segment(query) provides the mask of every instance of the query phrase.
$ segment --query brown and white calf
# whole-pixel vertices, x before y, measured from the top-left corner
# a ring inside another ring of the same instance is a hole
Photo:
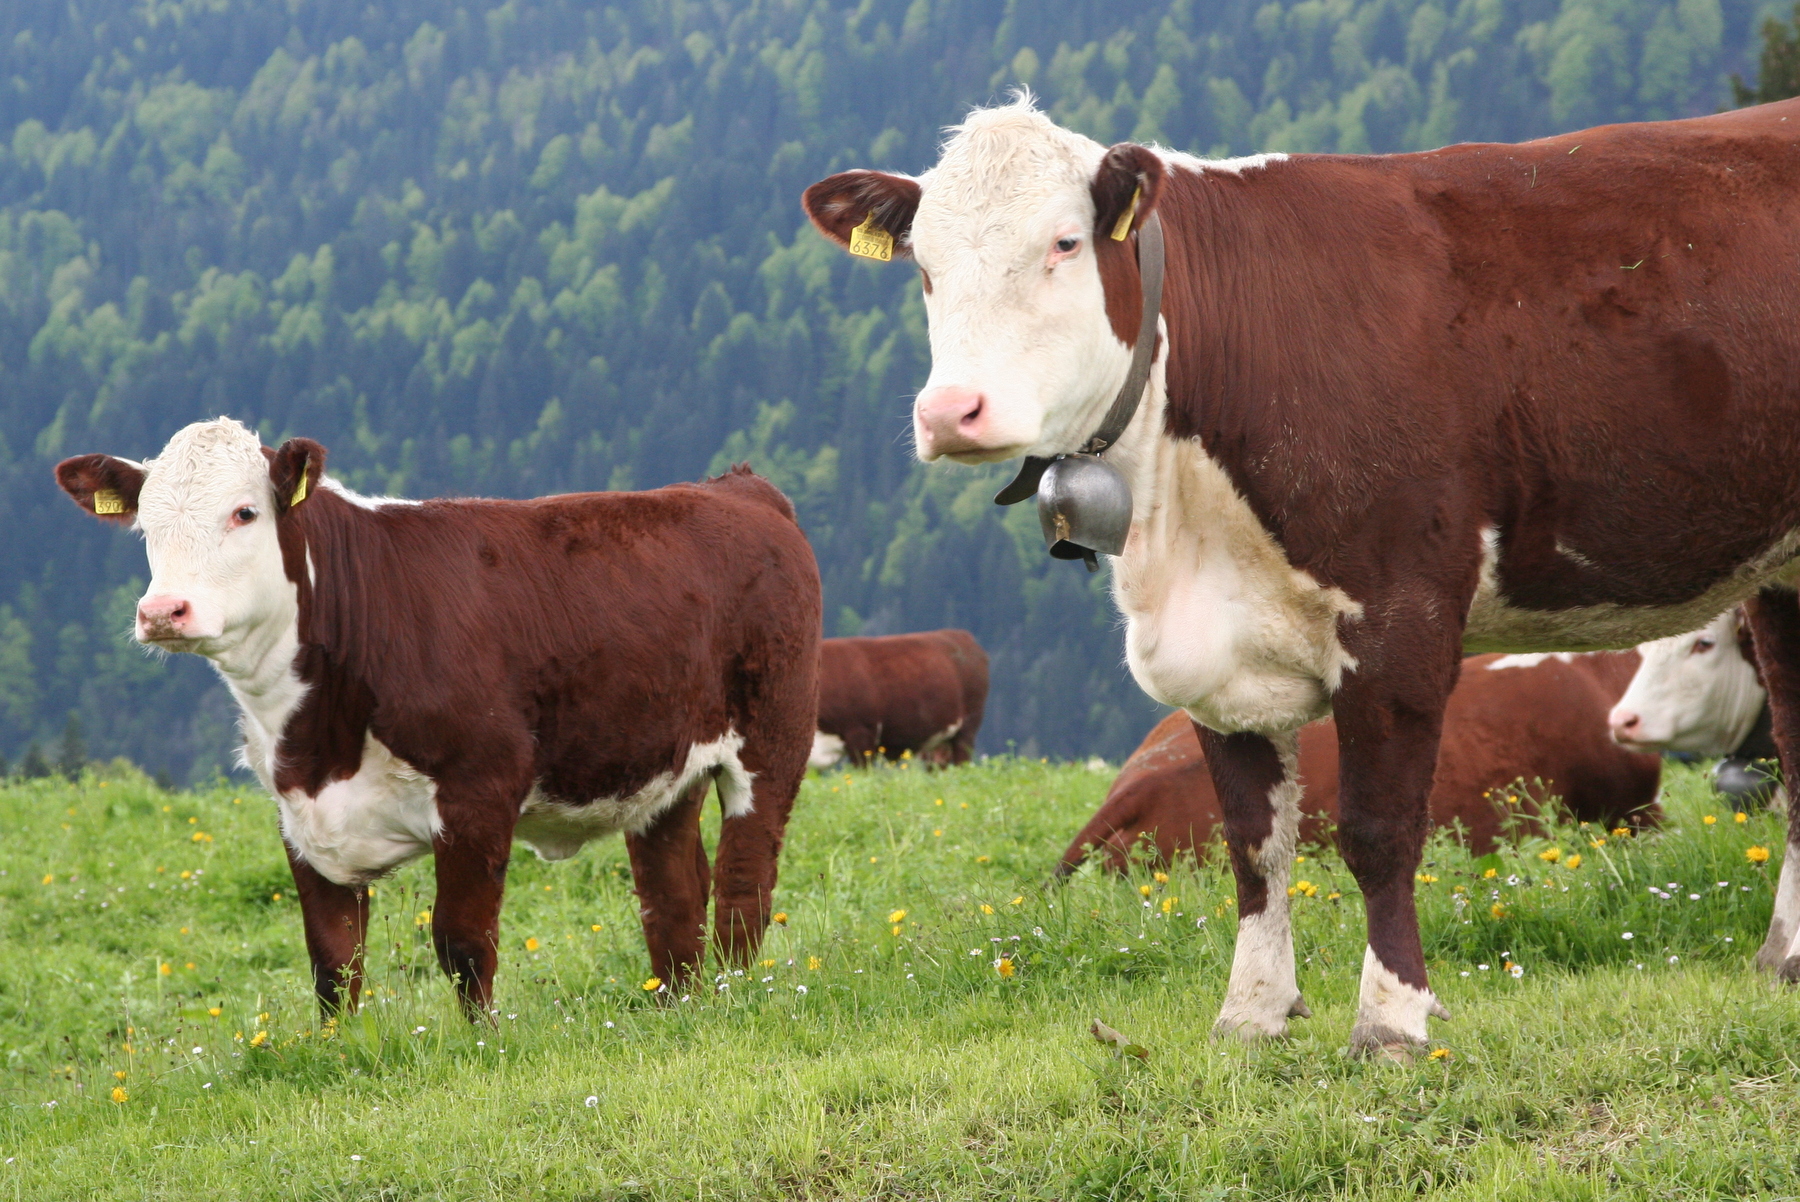
[[[438,874],[432,925],[438,959],[472,1012],[490,1004],[505,872],[515,836],[547,859],[567,858],[593,837],[625,831],[654,972],[673,983],[701,962],[710,881],[719,951],[740,964],[753,956],[766,927],[785,823],[804,771],[813,733],[820,598],[816,563],[784,496],[743,468],[710,481],[640,493],[581,494],[522,501],[364,499],[324,476],[325,449],[298,438],[271,452],[244,425],[224,419],[186,426],[148,463],[90,454],[61,462],[57,480],[82,508],[142,532],[153,578],[136,614],[139,641],[208,658],[240,705],[245,760],[276,800],[322,1006],[355,1005],[359,994],[370,880],[430,852]],[[725,818],[711,869],[697,826],[703,799],[716,783]]]
[[[1509,816],[1535,813],[1547,794],[1577,819],[1610,827],[1655,824],[1661,816],[1656,800],[1661,773],[1660,757],[1627,750],[1610,739],[1606,715],[1639,666],[1634,653],[1583,655],[1488,655],[1467,659],[1447,703],[1429,809],[1433,824],[1452,832],[1477,854],[1491,850],[1504,835]],[[1178,710],[1157,725],[1124,765],[1101,807],[1066,849],[1056,875],[1067,875],[1096,853],[1114,871],[1123,871],[1132,850],[1145,842],[1164,863],[1206,845],[1225,823],[1194,723]],[[1310,844],[1327,840],[1338,819],[1340,747],[1335,722],[1329,718],[1302,728],[1298,736],[1298,773],[1303,786],[1299,839]],[[1507,787],[1521,780],[1528,786],[1522,796]]]
[[[878,755],[897,761],[908,753],[929,764],[964,764],[971,759],[982,720],[989,683],[988,657],[972,634],[959,628],[897,635],[826,639],[821,642],[819,714],[811,763],[822,770],[846,758],[861,767]]]
[[[1622,746],[1642,751],[1679,752],[1711,757],[1770,755],[1763,718],[1767,710],[1767,694],[1758,677],[1742,611],[1733,607],[1697,631],[1643,643],[1638,649],[1641,663],[1624,694],[1608,715],[1612,738]]]
[[[1135,508],[1128,542],[1112,573],[1132,672],[1149,694],[1198,720],[1233,854],[1243,918],[1219,1029],[1279,1036],[1298,1007],[1285,887],[1300,815],[1294,731],[1331,712],[1341,741],[1340,847],[1366,898],[1368,941],[1352,1047],[1401,1053],[1427,1040],[1427,1016],[1444,1014],[1428,983],[1412,895],[1443,713],[1464,652],[1618,648],[1691,629],[1747,599],[1784,759],[1800,763],[1800,472],[1800,100],[1677,122],[1606,127],[1520,145],[1472,145],[1394,156],[1274,155],[1211,162],[1127,142],[1108,148],[1055,125],[1025,102],[972,113],[921,177],[853,170],[814,184],[804,205],[828,238],[913,257],[921,274],[933,365],[913,412],[919,456],[973,463],[1074,452],[1093,435],[1127,374],[1142,308],[1137,231],[1158,213],[1167,245],[1158,355],[1136,417],[1105,458],[1125,476]],[[1772,941],[1783,976],[1800,977],[1799,925],[1778,905]],[[1782,897],[1800,897],[1800,852],[1783,864]]]

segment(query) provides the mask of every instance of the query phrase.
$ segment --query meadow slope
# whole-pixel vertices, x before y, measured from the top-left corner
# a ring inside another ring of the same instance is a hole
[[[1360,898],[1336,856],[1310,848],[1295,873],[1301,985],[1316,1015],[1277,1046],[1214,1044],[1207,1034],[1226,980],[1234,928],[1228,878],[1216,864],[1042,888],[1057,852],[1102,798],[1110,776],[1078,766],[998,759],[935,775],[908,768],[810,778],[797,807],[764,961],[747,975],[707,976],[683,998],[650,992],[622,844],[610,840],[556,866],[519,852],[509,881],[496,1027],[471,1027],[458,1018],[428,945],[429,865],[415,865],[378,886],[372,935],[373,1004],[330,1031],[314,1012],[296,906],[266,797],[232,786],[169,794],[124,768],[0,788],[0,1042],[7,1064],[0,1120],[0,1198],[430,1199],[897,1198],[1688,1198],[1800,1196],[1800,996],[1773,988],[1748,966],[1769,913],[1781,831],[1773,815],[1734,822],[1691,768],[1670,767],[1665,830],[1634,838],[1564,828],[1483,862],[1442,841],[1429,850],[1419,903],[1434,984],[1456,1017],[1434,1027],[1440,1053],[1408,1067],[1345,1058],[1361,957]],[[1147,1059],[1113,1056],[1086,1032],[1098,1017],[1149,1050]]]

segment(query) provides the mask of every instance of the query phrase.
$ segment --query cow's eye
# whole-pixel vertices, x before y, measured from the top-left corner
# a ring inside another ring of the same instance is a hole
[[[1699,654],[1707,652],[1713,649],[1715,645],[1715,641],[1709,637],[1702,637],[1696,640],[1692,650],[1692,654]]]
[[[257,516],[257,512],[254,508],[246,506],[239,509],[233,515],[234,520],[237,525],[247,525],[254,521]]]
[[[1066,236],[1055,241],[1055,248],[1059,253],[1066,254],[1072,253],[1079,247],[1079,238],[1072,236]]]

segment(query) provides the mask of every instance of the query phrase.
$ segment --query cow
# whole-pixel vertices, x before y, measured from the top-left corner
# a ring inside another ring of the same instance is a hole
[[[969,114],[922,176],[853,169],[812,184],[802,204],[824,236],[869,258],[912,258],[921,278],[932,365],[911,412],[918,457],[976,464],[1019,458],[1113,484],[1093,491],[1109,520],[1129,504],[1110,573],[1131,673],[1150,696],[1195,717],[1224,815],[1242,916],[1217,1032],[1281,1037],[1298,1006],[1286,888],[1299,821],[1296,730],[1333,712],[1340,741],[1339,846],[1366,899],[1368,937],[1351,1049],[1405,1058],[1428,1042],[1428,1017],[1447,1013],[1428,983],[1412,895],[1443,713],[1464,653],[1617,649],[1691,629],[1746,600],[1784,759],[1800,753],[1800,375],[1800,99],[1679,121],[1603,127],[1517,145],[1474,144],[1400,155],[1266,154],[1212,161],[1128,142],[1106,147],[1055,124],[1026,98]],[[1800,854],[1788,855],[1762,962],[1800,980]]]
[[[327,1015],[359,1003],[370,881],[429,851],[438,883],[430,926],[439,962],[472,1018],[491,1005],[505,873],[515,837],[553,861],[612,831],[625,832],[653,972],[675,986],[701,963],[709,885],[719,953],[739,965],[753,957],[767,924],[786,818],[805,772],[815,713],[820,590],[815,560],[784,496],[743,467],[698,485],[520,500],[401,500],[364,498],[325,475],[326,449],[303,437],[269,451],[246,426],[227,418],[186,426],[148,463],[89,453],[58,464],[59,484],[86,511],[142,532],[153,577],[136,610],[136,638],[145,645],[207,657],[239,703],[245,762],[273,796],[300,903],[318,1000]],[[724,818],[712,867],[698,832],[701,806],[715,784]]]
[[[1550,794],[1578,821],[1635,828],[1659,822],[1660,757],[1628,750],[1609,739],[1606,713],[1638,667],[1635,654],[1600,653],[1576,656],[1484,656],[1468,659],[1447,704],[1429,812],[1435,825],[1450,830],[1476,854],[1492,850],[1504,836],[1510,818],[1538,814]],[[1165,717],[1146,737],[1118,775],[1102,806],[1064,852],[1056,874],[1066,877],[1097,851],[1111,870],[1124,871],[1133,848],[1147,844],[1163,864],[1207,845],[1224,821],[1192,718],[1178,710]],[[1299,838],[1302,843],[1325,843],[1338,819],[1339,749],[1336,725],[1327,719],[1303,727],[1298,736],[1298,770],[1303,789]]]
[[[1757,670],[1749,628],[1740,609],[1734,607],[1699,630],[1642,644],[1638,649],[1642,662],[1624,695],[1608,716],[1612,738],[1623,747],[1641,751],[1670,752],[1722,758],[1714,770],[1713,784],[1739,810],[1776,798],[1775,783],[1764,764],[1776,759],[1768,697]]]
[[[911,755],[931,765],[962,764],[971,760],[983,715],[989,682],[988,657],[970,632],[957,629],[883,636],[824,639],[820,646],[819,711],[811,763],[822,770],[844,759],[861,767],[880,754],[892,762]]]

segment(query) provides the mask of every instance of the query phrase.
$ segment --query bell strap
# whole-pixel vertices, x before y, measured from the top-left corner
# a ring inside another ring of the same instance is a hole
[[[1076,453],[1098,454],[1115,444],[1135,415],[1148,382],[1153,363],[1163,287],[1165,259],[1163,232],[1159,214],[1153,209],[1138,231],[1138,254],[1143,301],[1140,327],[1127,377],[1098,430]],[[994,503],[1003,506],[1017,503],[1035,495],[1041,478],[1054,458],[1026,456],[1016,477],[995,496]]]

